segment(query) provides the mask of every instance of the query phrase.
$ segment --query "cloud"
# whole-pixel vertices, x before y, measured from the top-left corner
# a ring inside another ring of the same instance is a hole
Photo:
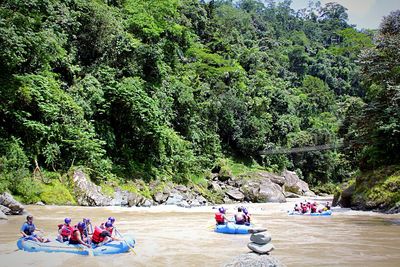
[[[377,1],[378,0],[321,0],[321,4],[325,4],[329,2],[336,2],[342,5],[348,9],[348,14],[351,16],[361,17],[366,16],[371,13],[372,9],[372,8]]]

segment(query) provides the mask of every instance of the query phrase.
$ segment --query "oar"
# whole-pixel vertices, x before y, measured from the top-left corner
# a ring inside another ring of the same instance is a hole
[[[136,252],[134,250],[124,238],[118,230],[114,227],[115,233],[119,235],[129,248],[131,252],[135,255],[136,255]]]

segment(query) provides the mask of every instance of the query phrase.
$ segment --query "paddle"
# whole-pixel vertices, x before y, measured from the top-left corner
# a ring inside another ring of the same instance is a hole
[[[135,255],[136,255],[136,252],[134,250],[124,238],[120,232],[114,227],[115,233],[119,235],[129,248],[130,251]]]

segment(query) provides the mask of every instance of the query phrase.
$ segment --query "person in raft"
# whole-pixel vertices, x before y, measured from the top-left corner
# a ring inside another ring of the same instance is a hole
[[[111,230],[111,234],[113,233],[114,225],[116,219],[113,217],[109,217],[107,221],[107,222],[111,222],[111,226],[112,226]],[[105,229],[106,227],[105,228],[105,223],[102,223],[100,226],[101,229]]]
[[[26,217],[26,221],[22,226],[20,230],[20,232],[22,235],[24,237],[29,240],[31,240],[39,242],[50,242],[50,240],[46,238],[41,237],[34,233],[36,231],[38,231],[43,232],[33,224],[33,216],[31,215],[29,215]]]
[[[86,238],[90,238],[88,237],[93,234],[93,230],[91,222],[89,218],[83,218],[83,221],[82,221],[85,225],[86,226],[83,232],[83,236]]]
[[[86,227],[85,223],[81,222],[79,222],[74,228],[69,240],[69,244],[81,244],[89,248],[90,248],[90,245],[86,243],[83,237],[83,232],[86,228]]]
[[[59,235],[57,236],[57,240],[61,242],[65,242],[68,241],[74,229],[70,224],[71,223],[71,219],[69,218],[65,218],[64,220],[64,224],[60,224],[58,225],[58,229]]]
[[[246,221],[245,216],[245,214],[243,212],[242,207],[238,207],[237,209],[237,213],[234,215],[235,221],[235,223],[240,225],[244,225]]]
[[[225,215],[226,211],[223,207],[221,207],[217,210],[219,211],[215,213],[215,218],[217,226],[218,225],[223,225],[227,223],[228,221],[228,220]]]
[[[112,225],[111,221],[107,221],[104,225],[104,229],[103,229],[100,227],[96,226],[92,237],[92,243],[93,243],[98,246],[104,245],[105,244],[111,241],[117,240],[121,240],[112,236],[113,228],[113,223]]]
[[[244,214],[245,220],[245,225],[250,225],[250,219],[251,221],[250,214],[248,212],[247,208],[243,207],[242,209]]]

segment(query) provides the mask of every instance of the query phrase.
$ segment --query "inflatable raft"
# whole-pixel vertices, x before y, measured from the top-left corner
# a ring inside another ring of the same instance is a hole
[[[215,232],[229,234],[249,234],[253,228],[252,225],[240,225],[230,222],[229,223],[222,225],[216,225],[215,230]]]
[[[328,216],[332,215],[332,211],[330,210],[326,210],[328,211],[324,211],[320,213],[319,212],[315,213],[304,213],[304,214],[300,212],[296,211],[290,211],[289,210],[288,215],[293,215],[310,216]]]
[[[83,255],[92,255],[97,256],[102,255],[123,253],[129,251],[129,245],[132,249],[135,245],[135,241],[133,237],[129,235],[124,235],[123,237],[125,241],[113,241],[105,244],[101,246],[92,245],[92,248],[88,248],[80,244],[76,245],[72,245],[67,242],[62,243],[58,241],[53,241],[46,243],[42,243],[31,240],[25,238],[21,238],[17,241],[17,245],[20,250],[31,252],[59,252],[76,254]]]

